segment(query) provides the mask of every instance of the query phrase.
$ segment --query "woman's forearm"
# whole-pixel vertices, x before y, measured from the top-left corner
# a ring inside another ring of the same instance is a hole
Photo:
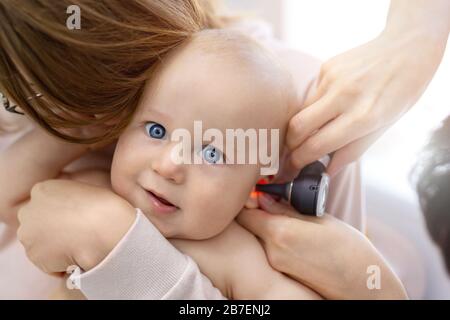
[[[376,264],[366,266],[365,273],[361,280],[365,283],[365,288],[361,295],[356,299],[374,299],[393,300],[408,299],[408,295],[400,279],[379,252],[373,246],[373,254],[376,258],[377,262]],[[376,277],[378,277],[379,282],[377,287],[377,281]],[[370,254],[370,249],[365,254]]]
[[[323,294],[323,296],[329,299],[392,300],[408,299],[408,296],[402,283],[394,271],[382,255],[368,239],[361,234],[355,234],[353,239],[347,243],[343,241],[343,246],[337,254],[338,259],[342,259],[341,263],[337,269],[339,276],[329,280],[328,285],[326,285],[327,281],[317,282],[323,285],[318,292]]]
[[[318,293],[326,299],[341,300],[353,299],[372,300],[391,300],[408,299],[407,294],[400,280],[376,248],[361,235],[356,237],[347,245],[342,243],[328,256],[319,255],[308,257],[303,254],[303,262],[300,255],[289,264],[279,269],[294,279],[306,285]],[[313,269],[307,266],[315,266]]]
[[[385,31],[387,32],[404,34],[410,32],[420,32],[426,34],[428,37],[436,39],[438,41],[446,41],[450,27],[450,1],[446,0],[391,0],[389,11],[386,23]]]

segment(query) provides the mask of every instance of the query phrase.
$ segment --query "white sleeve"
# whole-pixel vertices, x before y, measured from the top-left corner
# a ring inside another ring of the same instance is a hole
[[[103,261],[92,269],[79,275],[72,274],[71,280],[79,286],[83,294],[89,299],[220,299],[225,299],[219,290],[213,286],[210,280],[201,273],[196,263],[188,256],[183,254],[170,244],[149,220],[148,220],[138,208],[136,220],[130,229],[117,245]]]

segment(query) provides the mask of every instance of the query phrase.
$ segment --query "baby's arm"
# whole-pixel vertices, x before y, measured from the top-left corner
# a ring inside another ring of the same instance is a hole
[[[58,176],[61,177],[59,178],[72,180],[110,189],[111,188],[110,179],[110,173],[104,170],[94,169],[86,169],[71,173],[64,173]],[[62,279],[60,284],[52,293],[49,298],[52,300],[84,300],[86,299],[80,290],[74,289],[68,289],[66,285],[68,275]]]
[[[204,241],[170,240],[176,247],[192,257],[198,264],[201,272],[205,274],[222,293],[230,299],[322,299],[319,295],[307,287],[277,271],[270,266],[264,250],[256,237],[239,225],[233,222],[226,230],[216,237]]]
[[[16,224],[17,211],[21,203],[28,199],[30,191],[35,184],[39,182],[57,177],[66,165],[78,158],[88,150],[86,145],[78,145],[65,142],[51,136],[39,128],[35,128],[22,137],[7,149],[0,153],[0,198],[0,220],[9,224]]]

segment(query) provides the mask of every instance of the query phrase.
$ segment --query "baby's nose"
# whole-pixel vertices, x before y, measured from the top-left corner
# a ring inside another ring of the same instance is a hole
[[[168,180],[174,183],[179,184],[183,183],[185,173],[184,172],[185,170],[183,165],[175,162],[171,155],[173,146],[172,144],[171,144],[161,149],[159,153],[155,156],[152,162],[152,169],[158,174]]]

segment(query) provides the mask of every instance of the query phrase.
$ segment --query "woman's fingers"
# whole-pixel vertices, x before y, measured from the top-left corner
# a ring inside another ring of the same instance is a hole
[[[301,110],[302,110],[313,104],[321,98],[326,92],[326,88],[323,86],[319,86],[318,78],[317,77],[310,81],[312,82],[308,85],[305,101],[304,100],[300,109]]]
[[[296,177],[294,176],[298,175],[298,173],[292,165],[290,161],[289,162],[290,157],[290,153],[288,149],[284,146],[283,149],[282,153],[280,157],[280,166],[278,172],[273,178],[270,182],[273,183],[284,183],[290,181]]]
[[[284,214],[286,210],[286,208],[269,195],[264,193],[261,193],[258,197],[258,202],[262,210],[263,210],[269,213],[276,214]]]
[[[243,209],[237,218],[239,223],[255,235],[264,240],[271,241],[274,237],[278,237],[278,234],[294,215],[289,211],[294,210],[289,207],[276,201],[268,195],[262,194],[258,196],[258,201],[262,209]]]
[[[258,201],[261,209],[265,211],[274,215],[280,215],[296,219],[301,221],[299,223],[303,222],[308,223],[322,223],[325,219],[323,218],[329,215],[327,215],[321,218],[305,215],[301,214],[298,212],[288,204],[283,202],[284,200],[279,201],[275,201],[270,195],[262,194],[258,197]]]
[[[258,201],[261,209],[243,209],[237,218],[237,221],[248,230],[263,240],[270,240],[274,238],[280,238],[280,233],[285,232],[282,230],[294,229],[298,228],[300,223],[317,222],[317,218],[304,216],[298,213],[292,208],[286,204],[275,201],[271,196],[264,194],[258,195]],[[293,226],[291,218],[298,220],[296,226]]]
[[[299,169],[293,166],[292,162],[290,160],[290,155],[289,155],[284,162],[278,173],[271,182],[272,183],[285,183],[293,180],[299,173]]]
[[[258,202],[262,210],[272,214],[283,215],[293,218],[297,218],[301,215],[300,214],[286,204],[276,201],[269,195],[263,193],[258,196]]]
[[[288,130],[286,140],[286,144],[289,150],[294,150],[299,146],[310,136],[317,130],[324,126],[325,124],[339,115],[340,111],[337,100],[333,94],[326,94],[326,95],[313,104],[305,108],[295,115],[289,122]]]
[[[338,173],[344,167],[359,158],[379,137],[384,133],[387,128],[381,128],[374,132],[347,145],[340,149],[335,152],[327,168],[327,173],[332,177]]]
[[[360,119],[358,123],[355,123],[359,117],[352,114],[344,114],[327,124],[310,137],[291,153],[290,160],[295,168],[300,169],[318,159],[337,150],[362,136],[366,135],[370,129],[363,124],[366,122]]]

